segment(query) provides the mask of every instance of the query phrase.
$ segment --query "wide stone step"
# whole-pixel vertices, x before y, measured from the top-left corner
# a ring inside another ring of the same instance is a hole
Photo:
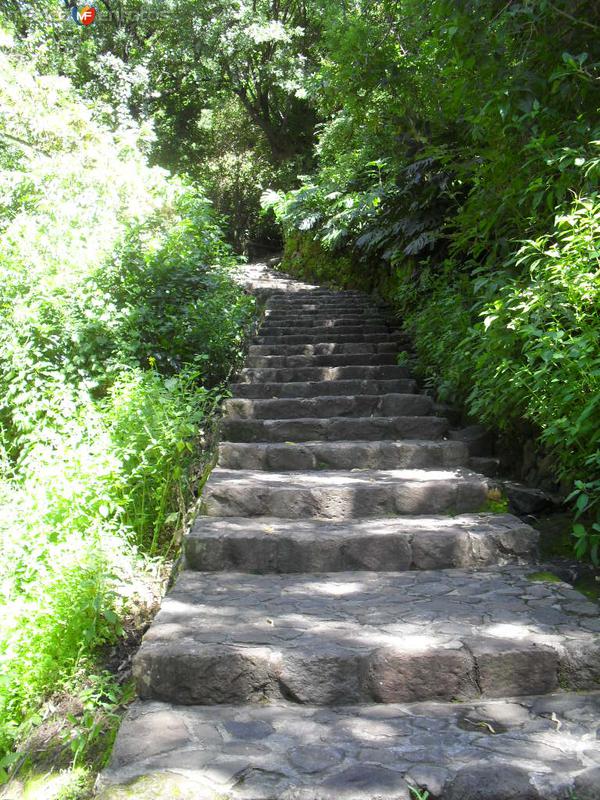
[[[365,293],[346,291],[339,291],[305,290],[301,289],[289,294],[281,293],[272,297],[271,302],[279,304],[292,304],[300,302],[317,303],[322,304],[328,302],[355,302],[362,305],[370,303],[375,306],[379,304],[373,297]]]
[[[302,704],[396,703],[424,700],[448,700],[549,693],[561,689],[578,690],[600,687],[600,639],[597,607],[565,583],[532,583],[527,577],[532,568],[507,566],[478,570],[331,573],[292,575],[252,575],[232,572],[210,573],[184,571],[163,603],[133,662],[139,697],[187,704],[254,703],[285,699]]]
[[[395,380],[339,380],[304,382],[270,383],[235,383],[230,386],[230,390],[233,396],[252,398],[287,397],[310,397],[330,395],[353,394],[353,395],[364,394],[414,393],[417,387],[416,380],[404,378]]]
[[[486,477],[464,470],[382,470],[282,472],[243,470],[226,470],[218,468],[213,470],[204,488],[201,506],[202,513],[208,516],[277,516],[297,519],[308,518],[345,519],[408,514],[436,514],[480,511],[486,506],[488,485]]]
[[[371,296],[367,293],[359,290],[345,289],[335,289],[317,285],[298,285],[294,280],[290,286],[295,289],[294,296],[319,297],[345,297],[360,298],[367,301]],[[287,297],[284,293],[283,297]]]
[[[251,355],[247,357],[246,364],[248,368],[287,368],[321,366],[379,365],[395,365],[398,357],[393,353],[379,353],[375,354],[365,353],[342,353],[330,355],[311,355],[273,356]]]
[[[464,443],[447,441],[374,441],[307,442],[299,444],[279,443],[248,443],[222,442],[219,447],[219,466],[226,469],[241,469],[283,471],[329,469],[351,470],[356,468],[367,469],[408,469],[451,468],[467,466],[469,459],[468,448]]]
[[[384,304],[383,302],[376,300],[373,296],[362,293],[306,291],[301,290],[290,294],[282,293],[272,296],[268,302],[280,305],[302,303],[312,303],[323,304],[328,302],[347,303],[356,303],[362,306],[369,305],[375,306]]]
[[[331,305],[319,306],[311,304],[265,308],[265,319],[278,319],[284,322],[289,319],[333,318],[356,317],[362,321],[370,319],[385,320],[399,327],[399,321],[393,316],[388,308],[378,307],[366,307],[362,305]]]
[[[307,325],[317,325],[321,328],[343,324],[364,323],[369,321],[397,326],[399,321],[378,311],[356,310],[352,312],[343,312],[333,315],[327,311],[309,311],[305,313],[298,313],[294,311],[267,311],[263,324],[274,324],[305,327]]]
[[[308,398],[292,398],[262,399],[233,398],[225,401],[223,407],[225,416],[231,419],[258,419],[262,420],[277,419],[345,417],[394,416],[425,416],[431,414],[433,409],[433,401],[429,396],[417,394],[364,395],[327,396]]]
[[[386,313],[390,312],[389,305],[383,302],[377,302],[372,299],[329,297],[312,298],[298,295],[287,297],[280,295],[268,298],[266,302],[266,311],[281,311],[312,310],[320,313],[330,309],[366,312],[382,311]]]
[[[234,800],[416,800],[417,796],[453,800],[553,800],[570,797],[591,800],[596,797],[600,774],[600,742],[596,736],[600,713],[600,693],[590,692],[472,701],[468,703],[422,703],[338,707],[330,709],[281,703],[264,706],[177,707],[166,703],[132,704],[117,736],[109,768],[100,775],[98,800],[137,798],[196,800],[221,797]]]
[[[320,342],[331,342],[330,336],[348,335],[352,334],[361,335],[381,334],[391,336],[398,340],[408,341],[409,337],[405,332],[386,324],[381,324],[359,323],[351,325],[329,326],[309,326],[287,327],[284,323],[280,325],[262,325],[259,330],[260,335],[277,336],[296,336],[300,335],[313,336],[318,336]]]
[[[252,340],[254,344],[269,344],[273,345],[280,344],[319,344],[324,342],[331,343],[376,343],[395,342],[399,346],[409,347],[410,343],[403,335],[395,332],[389,333],[360,333],[346,334],[330,332],[326,335],[298,334],[289,334],[276,336],[257,334]]]
[[[448,421],[444,418],[432,416],[403,416],[399,417],[384,417],[350,418],[346,417],[264,420],[224,418],[221,422],[221,437],[224,441],[239,442],[276,442],[339,441],[358,440],[367,441],[409,439],[421,439],[434,440],[442,438],[448,431]]]
[[[269,313],[263,321],[262,328],[283,327],[291,331],[296,328],[331,328],[342,327],[350,325],[360,326],[369,325],[377,325],[389,327],[388,320],[378,315],[338,315],[338,316],[307,314],[284,317],[276,317]]]
[[[198,517],[185,541],[186,567],[202,571],[237,571],[253,573],[308,573],[359,570],[382,571],[424,570],[454,568],[479,568],[486,566],[528,561],[535,558],[539,533],[512,515],[480,514],[452,518],[441,516],[419,517],[397,517],[390,519],[333,521],[284,519],[267,517],[249,519],[232,517],[220,518]]]
[[[295,292],[293,293],[282,293],[274,294],[268,299],[268,303],[277,305],[303,303],[314,304],[320,304],[328,302],[349,303],[353,302],[361,305],[361,307],[372,306],[383,306],[387,305],[383,300],[379,299],[372,295],[362,294],[334,294],[303,292]]]
[[[330,301],[317,304],[311,303],[281,303],[268,305],[265,310],[265,316],[271,313],[286,314],[293,316],[308,316],[312,314],[318,314],[323,316],[336,317],[343,315],[363,314],[367,317],[376,316],[391,316],[389,308],[383,306],[367,305],[358,301]]]
[[[398,346],[396,342],[371,343],[360,342],[352,343],[339,343],[324,342],[315,344],[290,344],[268,345],[249,345],[249,356],[266,355],[274,355],[281,356],[302,355],[306,356],[311,355],[356,354],[398,353]]]
[[[240,371],[238,378],[239,383],[300,382],[331,381],[342,380],[367,379],[384,380],[409,379],[413,376],[409,367],[401,365],[387,365],[381,366],[356,365],[352,366],[329,367],[279,368],[245,368]]]
[[[268,280],[266,281],[260,281],[244,282],[244,288],[262,301],[267,302],[275,301],[279,298],[293,297],[299,290],[297,286],[291,281],[275,281]],[[317,303],[319,298],[314,298]]]
[[[320,341],[325,341],[329,334],[334,333],[337,335],[344,334],[358,334],[381,333],[385,334],[390,333],[390,328],[384,324],[373,324],[365,323],[354,325],[342,325],[335,327],[319,327],[313,326],[295,327],[264,325],[260,328],[261,335],[275,336],[298,335],[320,336]]]

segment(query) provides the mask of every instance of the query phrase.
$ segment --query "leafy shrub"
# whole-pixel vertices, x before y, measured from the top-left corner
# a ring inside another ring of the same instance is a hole
[[[470,333],[467,349],[472,352],[477,371],[468,403],[473,414],[488,422],[502,410],[509,420],[520,414],[530,419],[542,432],[542,437],[560,457],[560,467],[571,474],[588,455],[600,450],[600,430],[597,424],[600,412],[600,367],[598,306],[600,302],[600,274],[595,242],[600,230],[600,196],[594,195],[577,201],[557,216],[553,233],[525,243],[510,261],[519,270],[517,278],[505,277],[502,286],[482,308],[479,321]]]
[[[39,721],[38,708],[49,695],[93,675],[97,649],[121,636],[121,620],[134,596],[144,596],[154,560],[170,553],[192,492],[192,472],[209,437],[210,419],[222,385],[241,356],[246,332],[254,317],[253,302],[233,280],[235,261],[224,242],[220,224],[202,191],[145,162],[144,131],[131,125],[112,131],[97,119],[103,110],[82,102],[65,78],[34,74],[7,46],[0,50],[0,265],[0,513],[3,557],[0,572],[0,753],[5,753]]]
[[[191,492],[189,468],[197,454],[198,444],[214,406],[220,399],[220,395],[197,386],[198,374],[186,372],[164,380],[157,371],[134,370],[129,374],[124,374],[112,388],[103,405],[103,420],[107,426],[110,439],[110,450],[119,461],[119,474],[113,477],[108,487],[110,503],[106,510],[106,516],[117,515],[122,526],[132,531],[132,541],[143,551],[153,555],[158,552],[167,553],[170,542],[164,536],[180,527]]]

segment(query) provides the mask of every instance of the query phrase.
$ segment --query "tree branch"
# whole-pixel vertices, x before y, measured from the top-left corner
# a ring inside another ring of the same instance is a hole
[[[556,6],[552,2],[548,2],[548,6],[558,14],[569,20],[575,24],[582,25],[591,29],[598,32],[600,31],[600,26],[595,25],[585,20],[580,19],[573,16],[569,13],[563,10]]]
[[[110,18],[113,23],[118,26],[119,22],[112,8],[107,0],[101,0],[102,3],[108,12]]]
[[[0,132],[0,138],[2,138],[20,146],[28,151],[32,151],[37,152],[47,157],[50,157],[50,153],[37,146],[30,143],[20,138],[5,132]]]

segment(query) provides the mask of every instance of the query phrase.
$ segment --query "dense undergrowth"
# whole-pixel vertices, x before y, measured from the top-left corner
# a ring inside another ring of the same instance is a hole
[[[584,520],[575,527],[578,554],[590,553],[597,561],[600,534],[600,335],[600,126],[600,10],[593,3],[531,2],[387,0],[381,4],[359,3],[328,26],[320,70],[312,78],[312,95],[325,118],[317,142],[319,170],[289,194],[265,193],[264,206],[274,208],[286,235],[285,267],[309,277],[378,291],[394,305],[413,338],[422,375],[442,400],[464,406],[475,419],[514,433],[527,421],[555,460],[557,476],[573,485],[572,499]]]
[[[130,119],[111,129],[97,120],[104,110],[82,101],[65,77],[37,73],[17,54],[9,36],[4,33],[0,55],[0,460],[0,781],[27,757],[24,747],[63,695],[77,698],[77,714],[67,716],[55,733],[82,763],[97,734],[107,735],[112,713],[129,691],[102,672],[102,653],[119,642],[128,619],[152,605],[163,586],[165,559],[173,558],[211,428],[211,415],[225,382],[243,350],[244,336],[254,318],[253,302],[231,278],[236,260],[224,242],[221,228],[202,191],[147,164],[145,130]]]

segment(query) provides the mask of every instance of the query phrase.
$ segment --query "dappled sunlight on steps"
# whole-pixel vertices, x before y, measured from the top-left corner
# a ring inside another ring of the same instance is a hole
[[[337,292],[296,282],[261,265],[250,265],[239,274],[246,286],[268,300],[264,321],[224,408],[218,462],[203,491],[202,510],[185,541],[186,565],[152,625],[134,662],[139,698],[125,717],[109,767],[99,779],[102,800],[126,798],[210,800],[410,800],[409,785],[446,800],[474,800],[483,781],[492,800],[557,800],[600,783],[600,625],[597,608],[565,583],[531,580],[539,540],[534,530],[511,515],[488,512],[489,479],[469,470],[465,443],[446,440],[448,421],[435,415],[430,397],[420,394],[408,368],[396,364],[395,352],[408,346],[403,335],[393,331],[388,310],[359,292]]]

